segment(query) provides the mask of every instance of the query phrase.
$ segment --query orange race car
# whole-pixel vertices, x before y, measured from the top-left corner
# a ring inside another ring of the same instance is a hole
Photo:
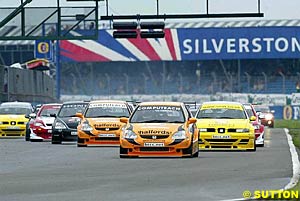
[[[127,102],[123,101],[103,100],[99,101],[91,101],[87,107],[84,113],[78,113],[75,115],[81,119],[81,123],[77,126],[78,137],[77,146],[82,147],[90,145],[115,145],[119,146],[120,140],[119,141],[120,133],[122,128],[125,124],[120,122],[120,118],[124,117],[128,118],[132,111],[130,107]]]
[[[121,118],[121,122],[127,123],[122,132],[120,138],[120,158],[129,157],[165,156],[186,157],[198,157],[198,131],[195,124],[196,120],[192,115],[184,104],[180,102],[146,102],[138,104],[130,118]]]

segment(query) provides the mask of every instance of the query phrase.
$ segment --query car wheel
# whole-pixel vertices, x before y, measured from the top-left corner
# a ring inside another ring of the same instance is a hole
[[[30,141],[30,129],[26,127],[25,141]]]
[[[199,157],[199,150],[195,153],[194,153],[193,157]]]
[[[119,149],[120,153],[121,154],[128,154],[128,149],[124,148],[120,146],[120,151]]]
[[[264,143],[262,144],[255,145],[258,147],[264,147]]]
[[[52,136],[51,143],[54,144],[61,144],[62,142],[61,137],[56,137]]]
[[[188,148],[184,149],[183,148],[183,152],[182,150],[183,154],[190,154],[182,157],[186,158],[192,158],[194,156],[193,153],[193,144],[191,141],[191,144]]]
[[[120,146],[119,152],[120,154],[120,158],[129,158],[128,154],[127,156],[128,152],[128,149],[124,148]]]

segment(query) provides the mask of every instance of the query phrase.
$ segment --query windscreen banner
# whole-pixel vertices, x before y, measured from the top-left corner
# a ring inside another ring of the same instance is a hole
[[[165,29],[165,38],[150,38],[146,39],[138,37],[139,38],[117,39],[113,38],[113,30],[99,30],[99,37],[97,41],[89,40],[65,40],[60,42],[62,61],[164,61],[205,60],[232,59],[260,59],[283,58],[300,58],[300,27],[227,27],[225,28],[189,28]],[[79,31],[75,34],[88,34],[87,31]]]

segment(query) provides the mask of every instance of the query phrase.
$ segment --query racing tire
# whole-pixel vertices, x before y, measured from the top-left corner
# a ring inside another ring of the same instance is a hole
[[[129,158],[128,154],[127,156],[128,152],[128,149],[124,148],[120,146],[120,151],[119,149],[120,154],[120,158]]]
[[[43,142],[43,140],[41,139],[30,139],[30,142]]]
[[[121,154],[128,154],[128,149],[124,148],[120,146],[120,151],[119,149],[120,153]]]
[[[264,143],[263,144],[259,144],[255,146],[257,147],[264,147]]]
[[[62,142],[61,137],[56,137],[52,136],[51,143],[54,144],[62,144]]]
[[[190,146],[187,148],[182,150],[182,153],[185,154],[190,154],[186,156],[182,156],[185,158],[192,158],[196,155],[194,154],[193,153],[193,143],[191,142]]]
[[[197,150],[194,154],[193,157],[194,157],[198,158],[199,156],[199,146],[197,142],[197,146],[198,146]]]
[[[30,141],[30,130],[29,132],[26,128],[25,141]]]

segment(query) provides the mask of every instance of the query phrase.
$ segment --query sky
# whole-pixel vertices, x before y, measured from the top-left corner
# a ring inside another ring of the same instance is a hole
[[[300,6],[300,0],[260,0],[261,3],[261,11],[266,16],[258,19],[272,20],[273,19],[300,19],[300,14],[299,10]],[[156,14],[156,6],[157,0],[109,0],[109,15],[144,14]],[[206,11],[206,0],[159,0],[159,14],[192,14],[204,14]],[[249,12],[257,12],[257,3],[259,0],[209,0],[209,13]],[[34,0],[27,6],[38,6],[43,7],[52,6],[56,6],[57,0]],[[61,6],[85,6],[94,5],[94,3],[81,1],[75,2],[67,2],[67,0],[60,0]],[[15,7],[20,4],[21,0],[0,0],[0,7]],[[105,3],[104,1],[99,3],[100,9],[100,15],[106,15]]]

